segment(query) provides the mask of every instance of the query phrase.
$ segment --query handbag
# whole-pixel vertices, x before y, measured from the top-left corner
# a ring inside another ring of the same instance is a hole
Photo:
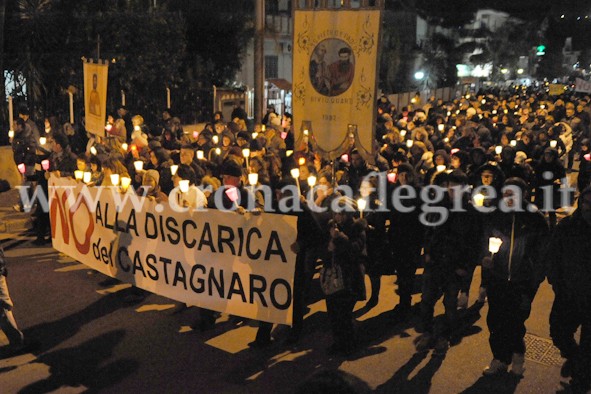
[[[322,291],[326,295],[330,295],[345,289],[345,285],[341,266],[334,263],[327,265],[323,265],[320,271],[320,283]]]

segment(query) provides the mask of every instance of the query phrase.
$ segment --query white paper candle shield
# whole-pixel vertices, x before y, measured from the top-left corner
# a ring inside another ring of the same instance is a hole
[[[111,174],[110,177],[111,182],[113,186],[118,186],[120,181],[120,175],[118,174]]]
[[[503,241],[499,238],[494,237],[490,237],[489,240],[489,252],[493,254],[497,253],[499,251],[501,244],[502,246]]]

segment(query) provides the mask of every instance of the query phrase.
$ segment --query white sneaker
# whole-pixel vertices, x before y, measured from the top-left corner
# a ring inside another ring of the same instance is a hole
[[[487,296],[487,291],[485,287],[480,287],[479,289],[478,302],[483,304],[484,303],[486,302]]]
[[[467,309],[468,303],[468,294],[463,292],[460,292],[458,299],[457,308],[460,309]]]
[[[492,376],[500,374],[506,372],[508,368],[508,365],[504,363],[497,359],[493,359],[490,364],[490,365],[486,367],[483,371],[483,375],[488,376]]]
[[[524,364],[525,360],[524,358],[524,354],[522,354],[514,353],[512,357],[511,373],[517,376],[523,376],[523,374],[525,370]]]

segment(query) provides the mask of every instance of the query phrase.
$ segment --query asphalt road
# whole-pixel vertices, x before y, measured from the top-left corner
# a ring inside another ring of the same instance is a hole
[[[389,312],[397,302],[392,276],[383,277],[379,305],[366,312],[363,302],[358,304],[358,330],[363,348],[350,359],[326,356],[325,349],[331,342],[324,302],[318,294],[305,321],[305,334],[297,347],[284,346],[282,342],[287,333],[285,326],[274,329],[275,342],[266,349],[250,349],[247,344],[254,339],[256,328],[253,322],[235,322],[223,315],[214,329],[203,333],[189,327],[199,316],[195,307],[173,315],[174,301],[153,294],[138,303],[125,302],[130,291],[127,284],[114,284],[106,277],[48,247],[35,247],[29,243],[32,237],[1,233],[9,261],[9,287],[15,303],[15,317],[28,338],[39,340],[40,348],[33,353],[0,360],[0,393],[93,392],[192,393],[293,392],[295,387],[317,371],[338,369],[353,375],[373,391],[384,393],[552,393],[563,388],[559,373],[561,360],[549,343],[548,318],[553,295],[547,283],[542,286],[534,303],[532,315],[528,322],[528,339],[531,343],[527,357],[525,377],[519,381],[507,375],[499,378],[483,378],[481,370],[491,359],[485,320],[487,305],[466,315],[466,327],[461,342],[451,347],[445,357],[433,357],[431,353],[415,354],[412,340],[418,335],[413,328],[417,319],[406,325],[392,325]],[[472,305],[480,282],[477,271],[473,284],[471,300]],[[0,333],[0,345],[7,343],[5,337]],[[440,301],[435,313],[443,311]],[[417,293],[414,302],[421,300]]]

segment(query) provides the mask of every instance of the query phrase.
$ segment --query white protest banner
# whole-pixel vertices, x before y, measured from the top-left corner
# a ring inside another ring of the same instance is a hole
[[[575,91],[579,92],[590,93],[591,93],[591,83],[590,81],[586,81],[582,79],[578,78],[576,78],[576,84]]]
[[[52,177],[49,182],[50,215],[53,247],[58,250],[100,272],[154,293],[189,304],[230,314],[274,323],[292,324],[293,282],[296,256],[289,247],[296,239],[296,217],[276,214],[243,215],[233,212],[212,210],[177,212],[167,204],[159,204],[152,200],[130,193],[120,194],[115,187],[88,187],[71,179]]]
[[[364,155],[371,156],[375,116],[377,60],[381,14],[379,10],[364,9],[354,10],[312,10],[295,10],[294,28],[293,91],[293,112],[296,135],[296,149],[308,143],[308,134],[317,151],[331,158],[337,158],[348,146],[350,134],[355,137],[356,145]]]

